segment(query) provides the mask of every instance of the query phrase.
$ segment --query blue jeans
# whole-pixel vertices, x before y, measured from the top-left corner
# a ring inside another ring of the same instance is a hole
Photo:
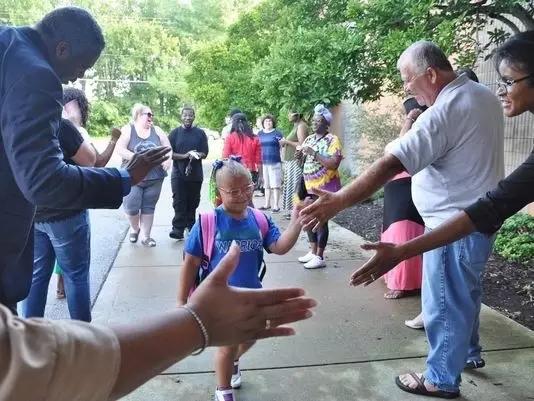
[[[474,233],[466,237],[446,246],[425,253],[423,259],[422,303],[424,324],[429,345],[429,351],[427,359],[427,368],[424,374],[427,381],[442,390],[454,392],[458,390],[461,379],[461,373],[467,360],[479,360],[481,351],[479,343],[479,316],[481,304],[481,277],[492,249],[494,237],[478,233]]]
[[[43,223],[35,223],[34,238],[34,263],[31,289],[27,298],[23,302],[22,308],[24,317],[42,317],[44,313],[50,279],[54,268],[55,258],[63,270],[66,298],[71,319],[86,321],[91,321],[89,280],[90,252],[90,228],[88,212],[86,210],[74,216],[57,222]]]

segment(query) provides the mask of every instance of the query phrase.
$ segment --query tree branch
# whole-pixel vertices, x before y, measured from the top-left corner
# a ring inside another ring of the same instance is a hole
[[[517,25],[513,22],[504,16],[499,14],[490,13],[488,16],[489,17],[496,20],[501,22],[510,28],[515,35],[521,31]]]
[[[530,30],[534,29],[534,19],[532,15],[524,8],[519,4],[515,4],[510,12],[511,15],[519,19],[524,26],[526,30]]]

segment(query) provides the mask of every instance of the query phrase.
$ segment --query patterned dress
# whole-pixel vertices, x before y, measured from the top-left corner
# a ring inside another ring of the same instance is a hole
[[[306,156],[303,169],[303,174],[306,190],[309,191],[312,189],[320,189],[332,192],[337,192],[341,187],[341,182],[338,169],[328,169],[325,167],[312,156]],[[329,133],[319,138],[315,135],[308,136],[301,146],[310,146],[313,150],[317,151],[319,155],[330,157],[337,157],[342,158],[341,145],[339,138],[335,135]]]
[[[290,214],[293,207],[293,198],[302,176],[302,166],[300,161],[295,158],[295,148],[287,144],[283,149],[282,160],[283,158],[283,189],[282,208]],[[298,127],[294,127],[293,129],[286,139],[292,142],[298,142],[298,138],[297,131]]]

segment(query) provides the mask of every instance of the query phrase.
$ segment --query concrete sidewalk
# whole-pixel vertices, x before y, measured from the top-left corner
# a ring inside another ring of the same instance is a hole
[[[244,384],[237,394],[239,401],[284,401],[413,400],[427,399],[402,392],[395,386],[394,377],[402,372],[423,370],[427,348],[424,332],[405,328],[403,321],[419,313],[420,300],[416,297],[392,301],[383,300],[384,284],[378,283],[366,288],[352,288],[347,285],[350,273],[366,260],[367,255],[358,248],[362,238],[331,222],[331,238],[326,255],[328,268],[307,272],[295,259],[307,251],[307,242],[304,234],[294,249],[285,256],[270,255],[266,258],[268,270],[264,283],[265,287],[300,286],[320,302],[312,319],[296,324],[297,335],[291,338],[263,340],[241,359]],[[122,243],[118,255],[93,309],[95,322],[142,321],[143,317],[175,307],[178,272],[184,244],[168,238],[172,216],[170,183],[167,179],[157,207],[153,234],[158,246],[148,249],[139,244]],[[463,399],[491,401],[514,400],[534,400],[534,333],[491,309],[483,307],[481,319],[481,336],[487,368],[464,374],[461,389]],[[199,356],[188,358],[149,382],[125,399],[132,401],[212,401],[215,382],[212,365],[213,350],[208,350]],[[278,215],[276,221],[283,227],[286,223]],[[209,206],[204,202],[199,210],[206,210]]]

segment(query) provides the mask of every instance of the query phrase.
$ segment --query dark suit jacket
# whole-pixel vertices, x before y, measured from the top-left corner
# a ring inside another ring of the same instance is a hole
[[[116,208],[121,205],[123,194],[123,178],[117,169],[95,169],[72,166],[65,164],[56,136],[61,117],[62,89],[61,82],[47,60],[45,47],[36,31],[30,28],[18,28],[0,27],[0,303],[13,305],[27,296],[31,283],[33,264],[33,222],[35,205],[67,209],[100,208]]]

